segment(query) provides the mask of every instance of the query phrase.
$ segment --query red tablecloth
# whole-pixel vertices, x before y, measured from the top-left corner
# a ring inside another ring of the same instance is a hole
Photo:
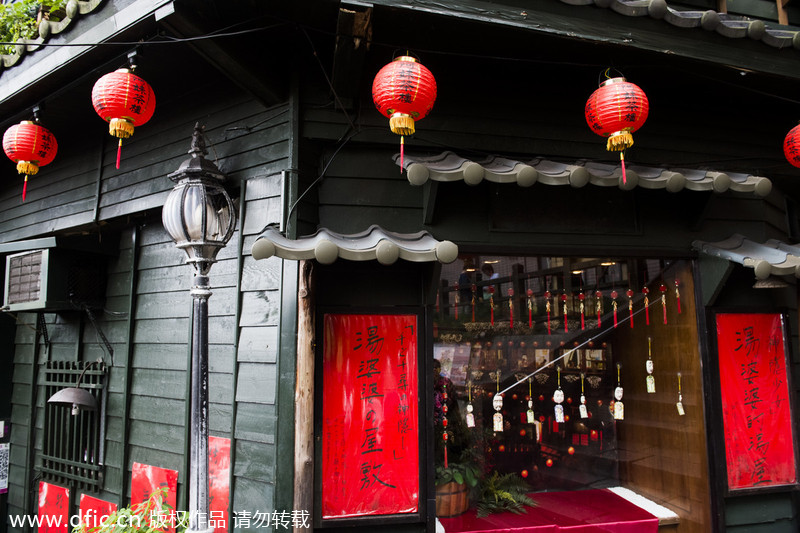
[[[494,514],[484,518],[478,518],[474,509],[454,518],[439,518],[447,533],[561,533],[657,533],[658,525],[657,517],[610,491],[603,489],[591,490],[535,493],[530,495],[538,505],[534,508],[529,508],[526,514],[518,515],[511,513]]]

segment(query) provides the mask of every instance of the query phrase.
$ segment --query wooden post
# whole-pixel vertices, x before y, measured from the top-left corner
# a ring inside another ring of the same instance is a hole
[[[778,20],[779,24],[785,25],[789,25],[788,15],[784,7],[788,4],[790,0],[776,0],[777,11],[778,15]]]
[[[314,379],[315,359],[313,283],[313,261],[301,261],[298,294],[297,359],[295,397],[295,453],[293,510],[309,511],[308,528],[303,528],[295,524],[294,533],[313,531],[312,518],[313,513],[314,473]]]

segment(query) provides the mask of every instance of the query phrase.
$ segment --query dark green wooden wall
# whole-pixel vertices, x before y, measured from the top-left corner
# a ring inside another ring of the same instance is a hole
[[[186,158],[195,121],[205,125],[210,158],[227,175],[229,188],[241,216],[235,234],[209,273],[213,294],[209,302],[209,387],[210,435],[232,438],[232,509],[253,512],[274,510],[279,306],[283,273],[280,259],[256,262],[248,254],[253,241],[268,223],[280,222],[283,215],[284,170],[288,165],[292,127],[288,104],[266,108],[229,85],[209,84],[161,106],[170,111],[123,143],[121,169],[113,168],[117,145],[100,123],[100,134],[88,133],[83,152],[64,150],[56,162],[31,180],[26,203],[20,203],[18,183],[0,190],[0,241],[7,242],[52,234],[88,233],[105,245],[118,241],[110,255],[92,259],[107,263],[105,311],[97,316],[98,325],[113,347],[113,363],[108,380],[107,435],[103,491],[94,495],[122,505],[129,501],[131,464],[138,462],[179,471],[179,505],[185,507],[188,446],[187,410],[192,269],[160,224],[160,209],[173,184],[167,177]],[[43,437],[43,398],[35,386],[42,363],[49,359],[90,361],[102,356],[109,365],[111,360],[89,318],[77,311],[44,314],[51,346],[46,351],[40,335],[36,345],[36,313],[18,313],[13,363],[11,484],[9,494],[9,514],[35,513],[37,483],[28,480],[28,503],[25,497],[27,464],[37,465]]]

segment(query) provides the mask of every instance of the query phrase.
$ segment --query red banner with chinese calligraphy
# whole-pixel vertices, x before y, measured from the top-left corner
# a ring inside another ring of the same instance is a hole
[[[86,494],[81,494],[79,506],[79,515],[81,523],[88,529],[99,528],[111,514],[117,510],[117,504],[96,498]]]
[[[230,439],[221,437],[209,436],[208,444],[209,458],[208,474],[209,478],[209,527],[213,528],[215,533],[224,533],[228,531],[229,484],[230,470]]]
[[[419,469],[417,317],[413,315],[329,315],[324,320],[322,415],[322,495],[321,502],[323,519],[419,512]]]
[[[729,490],[786,485],[796,483],[795,450],[794,446],[787,374],[783,320],[780,314],[718,314],[716,318],[721,391]]]
[[[156,490],[167,488],[165,502],[171,509],[176,510],[177,493],[178,471],[134,462],[132,467],[131,490],[131,505],[147,501]],[[175,533],[175,520],[171,518],[165,522],[166,528],[156,530],[171,533]]]
[[[39,486],[38,503],[38,515],[41,525],[38,526],[39,533],[67,533],[69,521],[68,523],[69,502],[70,498],[69,493],[69,489],[48,483],[44,482],[40,482]]]

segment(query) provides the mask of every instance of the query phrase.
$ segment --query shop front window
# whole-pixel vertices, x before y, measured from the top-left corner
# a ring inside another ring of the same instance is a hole
[[[652,515],[664,521],[679,522],[677,531],[707,531],[710,526],[701,369],[691,263],[683,260],[466,255],[442,269],[434,328],[434,409],[437,512],[447,531],[477,530],[474,521],[490,514],[498,528],[563,521],[562,526],[579,525],[583,506],[615,506],[608,491],[629,502],[639,498]],[[609,520],[624,521],[627,507],[621,503],[618,511],[608,508]]]

